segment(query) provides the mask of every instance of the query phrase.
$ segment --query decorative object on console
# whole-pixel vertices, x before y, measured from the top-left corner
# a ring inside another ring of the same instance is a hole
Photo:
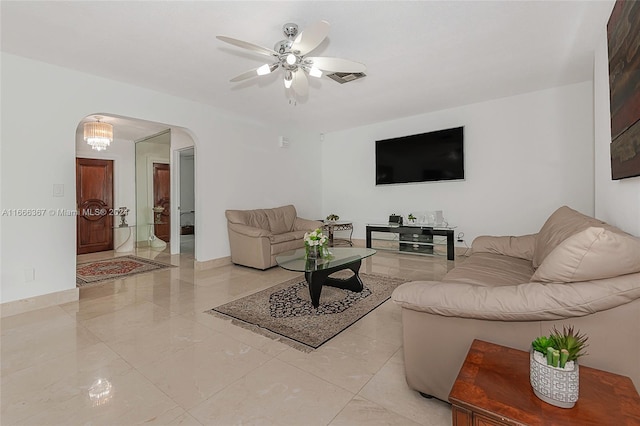
[[[394,213],[395,214],[390,215],[389,218],[389,224],[392,225],[402,225],[403,221],[403,217]]]
[[[164,210],[164,207],[158,206],[156,206],[152,208],[152,209],[154,213],[154,221],[157,225],[158,224],[162,222],[161,214]]]
[[[587,337],[583,334],[582,335],[571,326],[564,326],[561,333],[555,326],[550,336],[540,336],[533,341],[530,356],[530,382],[536,396],[549,404],[563,408],[573,408],[579,396],[579,373],[578,358],[585,355],[584,350],[586,346]]]
[[[126,221],[126,217],[128,214],[130,210],[126,207],[120,207],[117,212],[120,217],[120,222],[119,226],[122,227],[127,227],[128,225]]]
[[[335,221],[339,220],[340,217],[338,215],[334,214],[331,214],[327,216],[326,219],[327,220],[331,222],[335,222]]]
[[[611,126],[611,135],[612,139],[610,147],[612,180],[640,176],[640,109],[640,91],[636,88],[640,87],[640,51],[637,47],[640,34],[640,2],[618,0],[613,9],[607,27],[609,55]]]

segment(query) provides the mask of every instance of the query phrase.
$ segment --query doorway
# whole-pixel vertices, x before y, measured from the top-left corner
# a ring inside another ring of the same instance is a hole
[[[177,151],[179,168],[179,181],[177,187],[179,190],[179,204],[178,209],[180,216],[179,220],[180,228],[180,253],[187,254],[195,254],[195,234],[196,230],[195,221],[195,152],[193,147]]]
[[[105,251],[113,249],[113,160],[81,158],[76,158],[77,224],[77,255]]]
[[[162,208],[163,210],[156,213],[154,224],[154,232],[156,237],[168,243],[170,242],[171,228],[171,223],[170,192],[171,188],[170,169],[170,165],[163,163],[153,163],[153,204],[154,208]]]

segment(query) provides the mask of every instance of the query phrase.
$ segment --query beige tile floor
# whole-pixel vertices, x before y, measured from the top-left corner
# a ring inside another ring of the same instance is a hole
[[[1,425],[156,424],[189,425],[451,425],[450,406],[444,402],[426,399],[408,388],[404,380],[400,310],[390,300],[314,352],[303,353],[284,344],[253,333],[202,311],[284,281],[297,274],[277,268],[262,271],[231,265],[205,270],[195,270],[193,255],[171,255],[138,248],[138,255],[180,266],[80,290],[80,301],[5,318],[1,324]],[[392,275],[413,279],[438,279],[455,264],[441,257],[424,257],[380,251],[363,263],[362,272]],[[79,262],[114,256],[113,252],[79,256]]]

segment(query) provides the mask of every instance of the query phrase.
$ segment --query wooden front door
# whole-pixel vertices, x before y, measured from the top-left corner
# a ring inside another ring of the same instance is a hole
[[[109,250],[113,250],[113,160],[107,160],[76,158],[76,165],[77,229],[77,254],[83,254]]]
[[[160,221],[155,220],[154,229],[155,236],[168,243],[170,242],[170,169],[169,164],[157,163],[153,163],[153,207],[164,207],[164,211],[160,215]],[[157,214],[153,216],[157,219]]]

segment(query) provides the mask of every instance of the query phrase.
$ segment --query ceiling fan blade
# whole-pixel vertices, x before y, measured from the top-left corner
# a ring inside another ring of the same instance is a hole
[[[308,80],[306,74],[303,70],[299,69],[293,73],[293,78],[292,87],[296,94],[301,97],[305,97],[308,93]]]
[[[313,66],[324,71],[333,72],[363,72],[367,69],[365,65],[361,63],[349,60],[339,58],[327,57],[307,57],[304,62],[311,61]]]
[[[293,42],[291,49],[300,51],[300,54],[304,55],[317,48],[328,35],[330,24],[326,21],[323,20],[315,23],[300,33]]]
[[[278,68],[278,63],[272,64],[265,64],[260,67],[247,71],[231,79],[230,82],[237,82],[245,80],[256,76],[268,74]]]
[[[216,38],[224,42],[243,48],[250,50],[254,52],[269,56],[277,56],[277,53],[273,50],[244,41],[224,36],[216,36]]]

